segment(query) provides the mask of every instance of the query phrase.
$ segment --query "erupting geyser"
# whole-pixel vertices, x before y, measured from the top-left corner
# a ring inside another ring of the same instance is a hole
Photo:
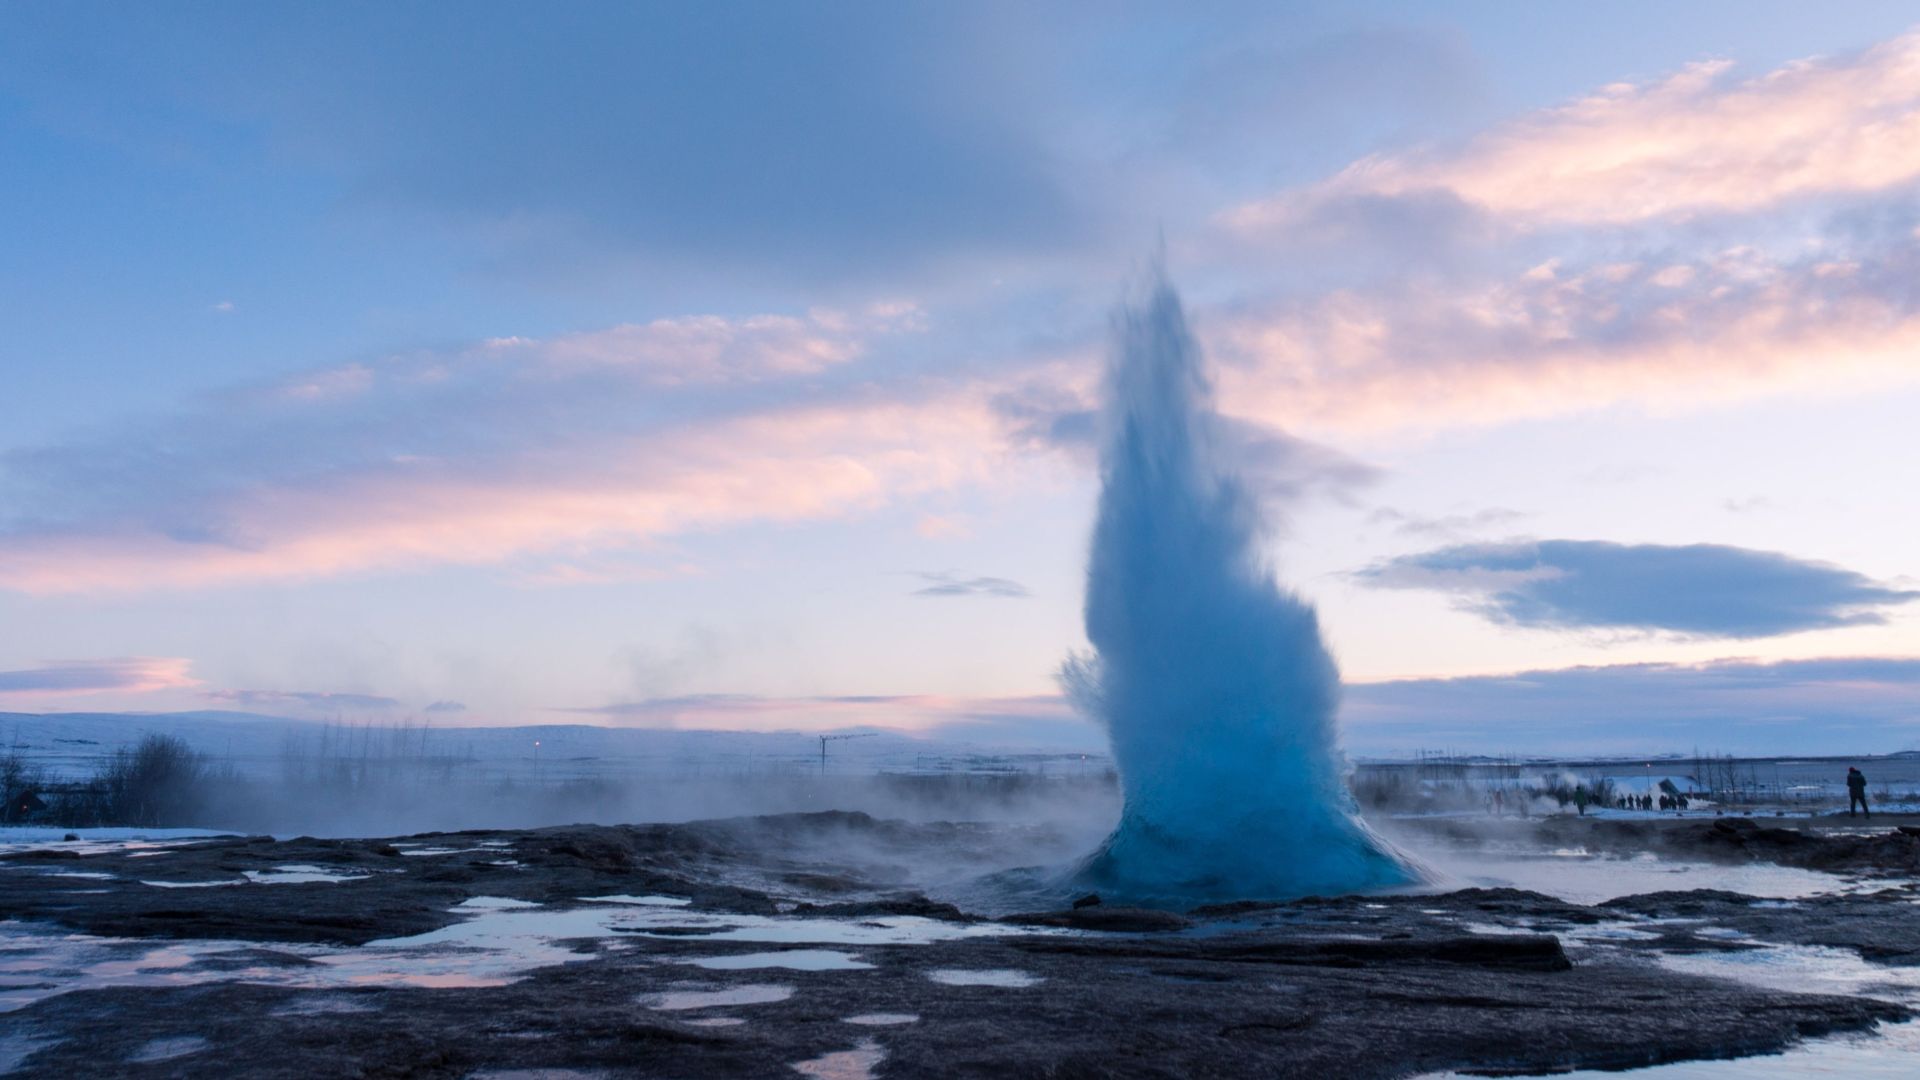
[[[1311,606],[1278,586],[1260,550],[1260,510],[1238,478],[1214,454],[1210,435],[1218,427],[1208,380],[1177,295],[1156,269],[1147,301],[1120,311],[1104,402],[1103,487],[1090,555],[1084,622],[1095,654],[1069,660],[1062,676],[1077,704],[1106,725],[1123,786],[1124,812],[1115,832],[1079,871],[1084,883],[1133,902],[1172,904],[1208,899],[1267,898],[1346,892],[1407,883],[1414,875],[1357,817],[1333,738],[1339,678]]]

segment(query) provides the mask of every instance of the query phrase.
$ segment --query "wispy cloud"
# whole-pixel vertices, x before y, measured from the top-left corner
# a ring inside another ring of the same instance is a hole
[[[210,691],[205,696],[211,700],[248,708],[279,708],[292,707],[315,712],[368,711],[387,711],[404,708],[403,703],[391,697],[359,693],[342,692],[240,689]]]
[[[1527,517],[1525,513],[1501,507],[1490,507],[1470,512],[1436,515],[1424,515],[1406,512],[1392,507],[1381,507],[1368,514],[1368,523],[1390,526],[1395,535],[1433,539],[1451,539],[1514,523]]]
[[[953,572],[917,572],[917,576],[930,584],[915,590],[912,595],[926,597],[951,597],[972,596],[1002,598],[1025,598],[1031,595],[1027,587],[1018,582],[1002,578],[986,576],[966,576]]]
[[[1770,552],[1710,544],[1675,546],[1560,540],[1511,543],[1459,545],[1385,560],[1355,574],[1360,583],[1383,588],[1436,590],[1456,597],[1465,607],[1497,622],[1528,628],[1626,630],[1708,638],[1750,638],[1886,621],[1884,609],[1920,598],[1920,591],[1893,589],[1844,568]]]
[[[1566,106],[1525,115],[1456,144],[1378,154],[1355,162],[1324,181],[1287,189],[1221,216],[1228,236],[1264,255],[1320,243],[1359,261],[1338,287],[1249,294],[1200,321],[1210,346],[1228,363],[1222,395],[1245,414],[1287,426],[1395,428],[1496,422],[1621,403],[1723,403],[1757,395],[1857,389],[1913,381],[1920,330],[1913,196],[1920,187],[1920,32],[1855,53],[1800,61],[1741,80],[1721,61],[1704,62],[1652,83],[1611,85]]]
[[[74,695],[109,692],[130,694],[192,687],[201,684],[190,673],[191,662],[184,658],[152,657],[123,657],[106,659],[51,661],[38,667],[0,672],[0,695]]]
[[[1920,34],[1915,32],[1855,53],[1802,60],[1742,80],[1725,59],[1697,62],[1657,82],[1611,84],[1580,100],[1515,120],[1457,146],[1374,155],[1358,161],[1324,183],[1237,208],[1228,217],[1237,227],[1255,229],[1283,224],[1330,202],[1367,197],[1399,198],[1444,193],[1470,206],[1528,222],[1619,223],[1672,215],[1744,212],[1809,195],[1879,191],[1920,178]]]
[[[1775,256],[1752,248],[1569,265],[1547,263],[1500,278],[1416,277],[1319,296],[1252,300],[1211,318],[1209,343],[1226,361],[1222,393],[1240,409],[1275,423],[1378,428],[1449,426],[1542,416],[1618,403],[1726,403],[1791,390],[1823,393],[1909,382],[1917,376],[1909,359],[1920,346],[1920,301],[1907,284],[1920,267],[1911,243],[1890,239],[1864,241],[1849,251]]]
[[[225,395],[204,409],[136,424],[92,439],[9,452],[0,461],[0,587],[45,592],[203,585],[445,563],[484,564],[541,552],[617,549],[678,533],[756,521],[791,521],[849,513],[987,475],[1006,447],[989,388],[907,377],[885,386],[797,387],[792,383],[858,357],[875,339],[911,330],[913,309],[885,304],[855,315],[814,312],[803,319],[679,320],[539,342],[516,340],[319,371]]]

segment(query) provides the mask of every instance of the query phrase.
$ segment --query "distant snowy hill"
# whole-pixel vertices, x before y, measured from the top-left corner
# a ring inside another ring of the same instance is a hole
[[[1028,747],[922,738],[887,730],[829,732],[823,759],[821,734],[622,728],[581,725],[535,725],[512,727],[455,727],[385,724],[344,725],[238,712],[204,711],[160,714],[106,713],[0,714],[0,750],[16,750],[55,776],[75,777],[91,773],[103,759],[155,732],[179,737],[215,762],[254,776],[275,776],[290,768],[318,768],[330,762],[402,761],[440,767],[471,777],[541,777],[547,779],[640,774],[731,775],[809,768],[837,772],[1097,772],[1109,767],[1105,756],[1073,747]]]

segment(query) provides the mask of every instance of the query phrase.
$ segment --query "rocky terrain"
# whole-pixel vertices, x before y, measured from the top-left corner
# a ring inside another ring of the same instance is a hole
[[[231,838],[133,850],[80,851],[58,844],[0,855],[0,990],[18,1006],[0,1014],[0,1066],[70,1075],[437,1076],[535,1075],[686,1076],[1028,1076],[1071,1077],[1410,1076],[1449,1068],[1498,1074],[1742,1055],[1912,1016],[1901,992],[1809,992],[1687,972],[1683,962],[1788,947],[1829,949],[1902,985],[1920,956],[1914,887],[1905,881],[1781,902],[1709,890],[1650,894],[1584,906],[1513,889],[1217,905],[1179,913],[1121,909],[1089,898],[1034,913],[979,912],[958,889],[919,891],[931,864],[969,873],[1011,866],[1037,839],[996,827],[886,823],[855,814],[818,814],[674,825],[468,832],[383,840]],[[1660,822],[1640,839],[1743,858],[1878,859],[1920,843],[1888,826],[1876,837],[1813,833],[1788,841],[1759,826]],[[527,946],[514,927],[538,928],[545,942]],[[94,950],[86,963],[56,959],[75,949]],[[1581,822],[1606,844],[1630,841]]]

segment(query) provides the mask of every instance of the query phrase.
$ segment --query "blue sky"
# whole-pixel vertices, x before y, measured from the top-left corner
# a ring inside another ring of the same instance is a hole
[[[1361,751],[1579,749],[1598,739],[1580,711],[1614,693],[1631,734],[1654,749],[1741,739],[1769,748],[1862,750],[1920,743],[1920,711],[1903,676],[1869,679],[1874,702],[1840,716],[1825,667],[1920,658],[1909,423],[1919,405],[1920,41],[1903,4],[1619,4],[1593,10],[1505,5],[852,5],[97,5],[12,5],[0,23],[0,709],[269,707],[285,713],[506,723],[602,716],[613,722],[778,726],[1062,723],[1052,674],[1074,647],[1093,484],[1087,415],[1112,305],[1160,241],[1217,370],[1223,444],[1270,502],[1275,564],[1319,608],[1353,692],[1347,742]],[[1756,706],[1703,678],[1734,663],[1777,667],[1790,720],[1743,728]],[[1380,719],[1372,683],[1431,696],[1435,727]],[[1555,670],[1568,706],[1496,693],[1486,678]]]

